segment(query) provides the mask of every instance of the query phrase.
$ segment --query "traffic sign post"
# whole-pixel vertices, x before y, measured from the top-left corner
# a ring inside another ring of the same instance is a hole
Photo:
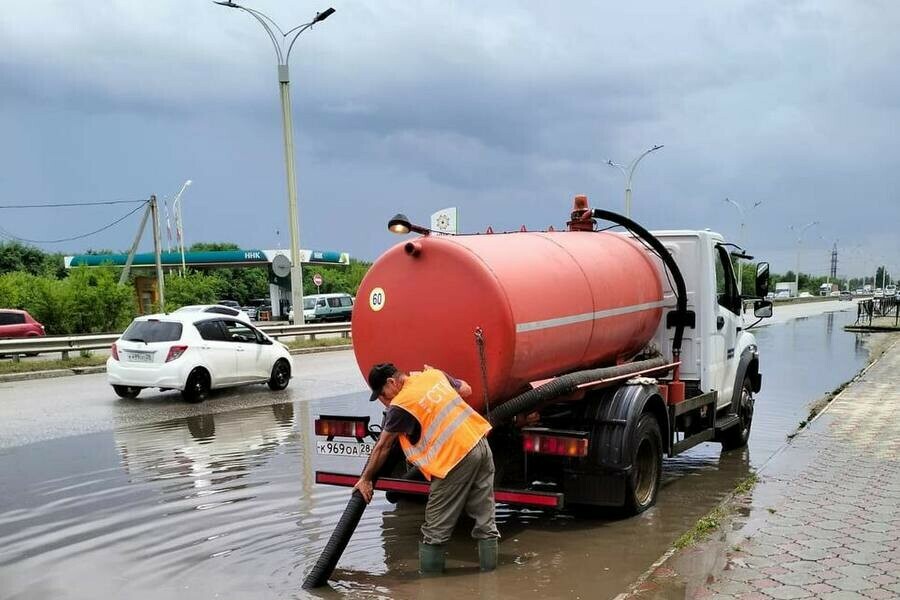
[[[316,285],[317,289],[317,294],[318,294],[320,290],[320,286],[321,286],[323,282],[323,278],[320,274],[316,273],[313,277],[313,283]]]

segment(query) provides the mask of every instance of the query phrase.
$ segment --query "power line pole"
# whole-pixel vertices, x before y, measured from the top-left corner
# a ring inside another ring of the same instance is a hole
[[[129,252],[126,262],[119,280],[119,285],[123,285],[127,281],[133,261],[136,252],[146,226],[148,218],[151,212],[150,203],[148,201],[134,240]]]
[[[155,195],[151,195],[150,200],[150,207],[152,218],[155,259],[157,278],[158,297],[160,308],[160,312],[165,312],[165,286],[161,260],[161,244],[159,222],[159,215],[157,199]]]

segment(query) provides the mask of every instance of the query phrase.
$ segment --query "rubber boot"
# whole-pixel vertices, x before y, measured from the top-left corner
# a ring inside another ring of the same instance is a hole
[[[492,571],[496,569],[498,560],[498,538],[478,539],[478,548],[480,568],[482,572]]]
[[[420,542],[418,547],[419,551],[419,569],[421,574],[426,576],[433,575],[437,575],[443,573],[445,566],[445,545],[429,544]]]

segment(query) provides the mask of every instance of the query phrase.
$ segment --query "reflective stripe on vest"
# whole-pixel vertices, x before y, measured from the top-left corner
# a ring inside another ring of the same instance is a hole
[[[407,411],[418,421],[421,429],[420,439],[413,445],[407,435],[401,434],[400,443],[408,461],[417,466],[429,481],[434,476],[443,478],[478,442],[490,429],[490,425],[482,417],[460,398],[441,371],[430,369],[421,373],[411,374],[405,381],[402,389],[390,403]]]

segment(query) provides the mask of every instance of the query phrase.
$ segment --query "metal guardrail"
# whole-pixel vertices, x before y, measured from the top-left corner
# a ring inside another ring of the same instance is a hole
[[[0,340],[0,356],[11,355],[15,360],[21,355],[31,355],[50,352],[61,352],[64,359],[68,359],[68,353],[108,348],[123,334],[114,332],[113,334],[97,334],[66,336],[53,336]],[[315,339],[317,335],[338,334],[346,338],[350,337],[350,323],[322,323],[322,324],[262,326],[257,328],[276,339],[283,337],[299,337]]]

